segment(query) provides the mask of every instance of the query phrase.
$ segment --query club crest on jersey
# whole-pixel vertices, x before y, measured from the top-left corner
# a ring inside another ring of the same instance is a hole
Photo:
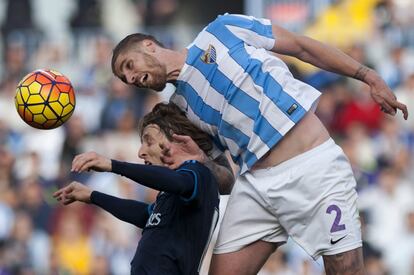
[[[211,64],[216,62],[216,50],[214,46],[210,44],[207,50],[205,50],[203,54],[202,54],[200,58],[204,63]]]

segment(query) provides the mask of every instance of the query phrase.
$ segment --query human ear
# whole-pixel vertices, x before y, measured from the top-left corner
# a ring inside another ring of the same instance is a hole
[[[156,46],[154,42],[150,40],[144,40],[143,43],[144,46],[147,51],[153,53],[156,51]]]

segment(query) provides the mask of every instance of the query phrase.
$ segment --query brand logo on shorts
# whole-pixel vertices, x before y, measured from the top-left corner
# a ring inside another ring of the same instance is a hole
[[[332,237],[330,241],[331,245],[333,245],[337,243],[346,237],[347,235],[344,236],[336,240],[333,240]]]

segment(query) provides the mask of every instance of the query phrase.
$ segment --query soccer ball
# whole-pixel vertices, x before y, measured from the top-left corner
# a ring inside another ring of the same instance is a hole
[[[30,126],[40,129],[52,129],[60,126],[71,117],[75,107],[75,94],[73,88],[69,79],[59,72],[52,70],[36,70],[25,76],[19,83],[16,90],[15,101],[15,105],[18,113],[23,120]]]

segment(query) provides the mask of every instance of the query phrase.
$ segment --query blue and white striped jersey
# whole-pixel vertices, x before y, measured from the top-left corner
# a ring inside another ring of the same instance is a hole
[[[291,128],[302,119],[316,101],[320,94],[316,89],[294,78],[284,62],[266,51],[273,48],[275,42],[270,21],[266,19],[258,19],[250,16],[225,14],[220,16],[206,27],[188,47],[188,56],[178,78],[176,91],[170,100],[187,112],[189,119],[199,127],[213,136],[216,145],[222,150],[228,149],[233,159],[241,168],[240,173],[244,173],[274,146],[278,143]]]

